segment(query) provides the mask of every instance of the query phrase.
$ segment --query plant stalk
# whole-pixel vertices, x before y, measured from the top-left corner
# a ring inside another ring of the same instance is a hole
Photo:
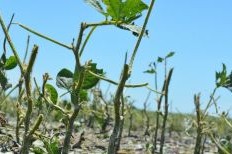
[[[32,143],[32,136],[29,132],[31,116],[33,108],[32,92],[31,87],[31,74],[34,63],[38,52],[38,47],[36,44],[32,50],[32,53],[30,58],[29,63],[26,70],[24,74],[23,74],[25,82],[25,86],[27,98],[27,111],[25,117],[24,125],[25,129],[24,132],[23,143],[21,151],[21,153],[26,154],[30,153],[29,152],[29,149]]]
[[[160,154],[163,154],[163,149],[165,138],[166,126],[168,115],[168,108],[169,106],[168,101],[168,97],[169,87],[172,75],[174,69],[172,69],[174,68],[170,69],[167,76],[166,77],[164,85],[165,85],[165,89],[164,94],[165,92],[164,99],[165,103],[164,112],[164,116],[163,121],[161,134],[160,149]]]

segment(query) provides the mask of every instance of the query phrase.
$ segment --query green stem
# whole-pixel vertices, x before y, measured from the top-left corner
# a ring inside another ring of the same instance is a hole
[[[23,63],[25,63],[27,56],[30,42],[30,35],[28,35],[26,48],[23,60]]]
[[[221,151],[225,154],[229,154],[231,153],[227,151],[224,147],[219,144],[221,143],[218,143],[212,133],[210,133],[209,136],[211,139]]]
[[[75,52],[74,50],[75,53],[74,53],[76,57],[78,55],[79,57],[80,50],[79,52],[82,41],[84,31],[86,28],[86,23],[81,23],[80,31],[79,32],[78,37],[75,48]]]
[[[5,103],[7,99],[14,90],[19,87],[19,84],[18,84],[14,87],[13,87],[5,97],[1,103],[0,101],[0,106],[1,106]]]
[[[164,92],[160,92],[157,90],[155,90],[148,86],[146,86],[146,88],[153,92],[157,94],[164,95]]]
[[[214,88],[213,93],[211,94],[209,102],[208,102],[206,107],[203,113],[203,119],[206,117],[207,113],[208,110],[211,105],[212,101],[214,100],[214,96],[216,92],[217,88],[218,87]]]
[[[70,140],[74,127],[74,122],[78,114],[81,107],[80,96],[80,92],[82,85],[84,81],[84,77],[88,66],[88,64],[86,64],[87,66],[83,67],[82,65],[81,67],[79,56],[79,48],[82,40],[83,34],[85,28],[85,24],[83,23],[82,23],[78,38],[77,44],[75,48],[73,48],[73,50],[75,57],[76,62],[75,66],[74,75],[73,79],[74,83],[72,87],[71,97],[71,101],[74,106],[74,111],[71,116],[72,117],[68,117],[68,124],[67,124],[65,137],[63,145],[62,154],[69,154]]]
[[[94,76],[100,79],[115,85],[119,85],[120,84],[112,80],[106,78],[93,72],[89,70],[88,69],[88,73],[89,73]],[[130,85],[125,85],[125,87],[129,88],[133,88],[144,87],[148,85],[148,83],[144,83],[140,84],[136,84]]]
[[[45,86],[46,82],[43,82],[43,87],[42,85],[43,89],[42,87],[42,94],[40,91],[39,87],[35,78],[34,77],[34,82],[37,90],[40,94],[40,98],[41,97],[44,99],[48,106],[51,106],[49,107],[56,109],[54,110],[60,111],[63,115],[68,116],[68,112],[67,112],[59,106],[54,104],[51,100],[47,99],[46,95],[45,97],[45,91],[44,93],[45,89]]]
[[[86,28],[91,27],[101,26],[114,25],[119,25],[124,23],[120,21],[102,21],[104,22],[94,23],[90,23],[86,24]]]
[[[133,63],[137,52],[142,39],[144,35],[144,33],[146,29],[147,24],[149,20],[150,15],[154,5],[155,1],[156,0],[152,0],[149,6],[148,12],[145,19],[141,32],[139,35],[136,45],[135,45],[133,53],[131,57],[129,65],[130,69],[131,69],[132,69]],[[131,70],[130,71],[131,74]]]
[[[43,119],[43,115],[41,114],[40,114],[37,120],[36,121],[36,122],[32,128],[29,133],[29,136],[32,136],[39,127]]]
[[[89,40],[89,39],[96,28],[98,26],[93,26],[86,38],[80,50],[79,56],[81,57],[83,52],[86,45]]]
[[[19,23],[14,23],[16,24],[23,28],[24,29],[42,38],[52,42],[56,44],[61,46],[70,50],[72,49],[72,47],[64,44],[55,40],[56,39],[53,39],[40,33],[35,31],[28,27]]]

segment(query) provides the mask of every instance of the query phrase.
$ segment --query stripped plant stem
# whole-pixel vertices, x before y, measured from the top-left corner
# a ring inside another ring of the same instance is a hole
[[[107,102],[102,95],[102,93],[101,91],[99,98],[100,96],[100,99],[104,102],[105,106],[105,116],[104,121],[101,127],[101,133],[107,132],[106,131],[106,127],[107,127],[109,123],[111,118],[110,115],[109,110],[109,106]]]
[[[145,19],[142,30],[137,41],[133,52],[130,60],[129,65],[125,63],[121,74],[120,81],[117,88],[113,102],[114,104],[115,118],[115,122],[112,134],[111,133],[108,149],[108,154],[116,154],[118,149],[116,148],[118,147],[117,144],[121,144],[117,142],[118,138],[117,139],[120,128],[120,115],[121,103],[120,99],[122,95],[123,97],[123,91],[126,84],[126,82],[129,78],[131,74],[134,60],[139,46],[143,36],[151,13],[155,0],[152,0]]]
[[[111,133],[108,149],[108,154],[116,154],[118,149],[116,148],[119,147],[115,144],[117,144],[119,130],[120,128],[120,112],[121,100],[120,102],[121,97],[123,94],[124,86],[129,76],[128,71],[129,71],[129,67],[126,63],[123,68],[122,75],[121,73],[121,78],[113,101],[114,105],[115,122],[112,134]]]
[[[79,55],[81,57],[86,45],[90,38],[92,34],[97,27],[98,26],[93,26],[86,38],[81,48]]]
[[[117,152],[120,148],[120,144],[123,130],[124,126],[124,121],[125,117],[124,113],[125,99],[122,94],[121,99],[121,109],[120,122],[119,133],[118,134],[116,146],[118,146],[116,148]]]
[[[21,106],[22,102],[22,98],[24,91],[22,87],[23,85],[24,79],[23,81],[23,77],[22,74],[19,80],[18,87],[19,87],[18,90],[18,97],[16,105],[17,112],[15,113],[17,113],[16,124],[16,131],[15,129],[16,139],[17,143],[20,143],[19,132],[20,126],[22,122],[20,122],[21,120],[21,109],[22,111]]]
[[[168,98],[169,88],[170,82],[172,75],[173,71],[173,67],[172,69],[170,69],[167,76],[166,77],[164,85],[166,86],[164,86],[165,88],[164,93],[165,93],[164,97],[165,105],[164,110],[164,114],[162,128],[161,134],[160,149],[160,154],[163,154],[163,149],[165,138],[166,125],[168,114],[168,109],[169,105]]]
[[[64,154],[68,154],[69,149],[70,145],[70,140],[74,126],[74,122],[76,118],[77,117],[81,107],[80,96],[80,92],[84,79],[85,74],[88,69],[88,62],[85,66],[81,66],[79,53],[80,47],[82,40],[83,34],[86,26],[85,23],[81,23],[81,26],[80,31],[78,37],[76,46],[72,48],[75,58],[75,62],[76,60],[74,75],[73,79],[74,83],[72,87],[71,96],[71,101],[74,106],[74,110],[70,117],[68,117],[68,123],[66,127],[66,132],[63,146],[62,153]]]
[[[156,152],[157,148],[157,142],[158,132],[160,124],[160,116],[161,110],[160,112],[161,108],[161,105],[163,97],[165,95],[165,81],[164,81],[162,89],[162,93],[164,93],[164,94],[160,95],[158,99],[157,100],[157,104],[156,119],[156,124],[155,133],[153,139],[153,144],[152,153],[154,154]]]
[[[21,72],[21,74],[23,77],[25,82],[25,86],[27,97],[27,111],[25,116],[24,125],[25,129],[24,133],[22,149],[21,148],[21,153],[25,154],[29,153],[29,149],[31,144],[31,140],[32,134],[29,133],[29,129],[31,116],[33,106],[33,102],[31,94],[31,74],[32,70],[37,54],[38,50],[38,46],[35,45],[33,49],[32,48],[32,53],[30,58],[28,66],[25,69],[20,59],[13,43],[9,35],[6,27],[0,14],[0,23],[3,30],[6,38],[9,44],[11,49],[12,49],[13,53],[16,58],[16,60]],[[42,121],[42,120],[41,116],[39,119],[41,119],[38,121]],[[16,136],[17,134],[19,132],[16,132]],[[40,122],[37,123],[40,124]],[[35,128],[37,128],[36,126]]]
[[[150,117],[148,116],[147,109],[147,103],[151,94],[151,91],[149,91],[145,100],[143,104],[144,107],[143,112],[144,116],[145,114],[145,129],[144,133],[145,137],[146,135],[150,136],[149,130],[150,126]]]
[[[128,133],[128,137],[132,136],[131,135],[131,132],[133,120],[133,108],[132,104],[130,104],[127,106],[127,110],[129,114],[129,122]]]
[[[23,143],[21,151],[21,153],[27,154],[29,153],[29,149],[32,143],[32,134],[30,134],[29,130],[30,126],[31,114],[32,114],[33,106],[32,94],[31,85],[31,74],[33,66],[35,62],[36,57],[38,52],[38,46],[35,45],[33,49],[32,50],[31,56],[26,70],[25,69],[25,73],[23,74],[25,82],[25,87],[27,98],[27,109],[25,117],[24,126],[25,127],[24,134]],[[42,122],[38,122],[39,125]],[[38,121],[42,121],[42,118],[41,120]],[[43,117],[38,117],[41,118]]]
[[[202,133],[203,129],[203,125],[201,124],[203,124],[202,113],[200,107],[200,94],[196,95],[194,95],[194,102],[196,110],[197,122],[197,134],[195,147],[194,152],[194,154],[200,154],[200,152],[202,148],[201,144],[202,142],[202,138],[203,134]]]

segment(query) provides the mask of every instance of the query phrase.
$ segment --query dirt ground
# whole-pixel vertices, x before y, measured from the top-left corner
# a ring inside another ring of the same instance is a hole
[[[102,154],[106,153],[109,141],[109,137],[112,129],[105,133],[98,133],[99,131],[95,129],[86,128],[83,128],[72,134],[70,154]],[[137,131],[131,132],[132,136],[128,136],[126,130],[125,130],[122,137],[121,142],[119,154],[149,154],[151,149],[152,141],[152,136],[144,136],[142,131]],[[183,133],[183,134],[172,133],[171,138],[167,132],[166,136],[164,150],[164,154],[192,154],[194,149],[194,138],[187,135]],[[21,146],[15,142],[15,131],[13,126],[8,125],[4,127],[0,127],[0,153],[15,153],[17,154]],[[52,129],[48,132],[51,133],[45,135],[51,136],[55,134],[59,134],[55,136],[57,136],[61,146],[64,138],[65,132],[64,128],[59,126],[58,129]],[[212,154],[217,153],[217,148],[208,140],[205,145],[205,154]],[[35,139],[33,143],[33,147],[44,147],[44,143],[39,139]],[[159,137],[158,142],[157,149],[159,149]],[[21,131],[23,134],[23,128]]]

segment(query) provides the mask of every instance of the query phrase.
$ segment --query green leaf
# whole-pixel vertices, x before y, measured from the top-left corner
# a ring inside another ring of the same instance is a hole
[[[224,85],[227,81],[226,82],[227,78],[227,72],[225,64],[223,64],[223,68],[221,72],[216,72],[216,83],[217,87],[224,86]]]
[[[52,138],[51,140],[47,141],[47,139],[43,140],[44,144],[46,149],[49,154],[55,154],[60,153],[59,146],[59,141],[57,137]]]
[[[88,99],[88,94],[87,90],[81,90],[80,93],[80,102],[87,101]]]
[[[112,19],[117,21],[121,18],[119,18],[120,10],[122,4],[121,0],[103,0],[103,2],[107,7],[107,12],[112,18]]]
[[[38,154],[42,154],[46,153],[46,152],[43,147],[33,147],[32,150],[33,153]]]
[[[165,58],[158,57],[157,62],[162,63],[164,59]]]
[[[174,56],[175,52],[170,52],[170,54],[169,52],[165,58],[169,58],[173,56]]]
[[[46,94],[47,94],[51,101],[55,104],[57,104],[58,94],[56,90],[52,85],[48,84],[46,84],[45,87]]]
[[[103,0],[103,2],[106,6],[107,10],[107,13],[111,16],[112,20],[117,21],[122,21],[126,23],[129,23],[141,16],[142,11],[148,8],[148,6],[140,0],[128,0],[124,1],[120,0]]]
[[[16,56],[10,56],[8,60],[7,58],[6,61],[4,65],[4,67],[6,70],[10,70],[16,67],[17,65],[17,61],[15,57]]]
[[[155,69],[153,68],[150,69],[143,72],[145,73],[152,74],[156,73]]]
[[[100,79],[94,76],[88,72],[86,72],[84,79],[84,81],[82,87],[84,89],[89,89],[93,87],[98,83],[99,80]],[[89,68],[90,66],[89,70],[94,73],[99,75],[103,75],[103,69],[98,69],[96,68],[97,64],[95,63],[90,63]]]
[[[56,79],[56,83],[59,88],[63,88],[67,90],[70,90],[72,85],[73,85],[73,73],[69,70],[65,68],[61,70],[57,75]]]
[[[223,67],[221,72],[216,72],[216,76],[215,74],[216,80],[216,86],[219,87],[223,87],[231,91],[232,93],[232,72],[228,75],[227,76],[227,71],[226,66],[227,65],[223,64]]]
[[[59,142],[58,138],[54,138],[50,144],[50,147],[53,153],[55,154],[60,153],[59,146]]]
[[[140,17],[143,10],[148,9],[148,6],[140,0],[126,0],[123,4],[122,10],[120,12],[121,14],[120,15],[121,19],[124,19],[124,21],[130,22],[137,18],[138,17]]]

